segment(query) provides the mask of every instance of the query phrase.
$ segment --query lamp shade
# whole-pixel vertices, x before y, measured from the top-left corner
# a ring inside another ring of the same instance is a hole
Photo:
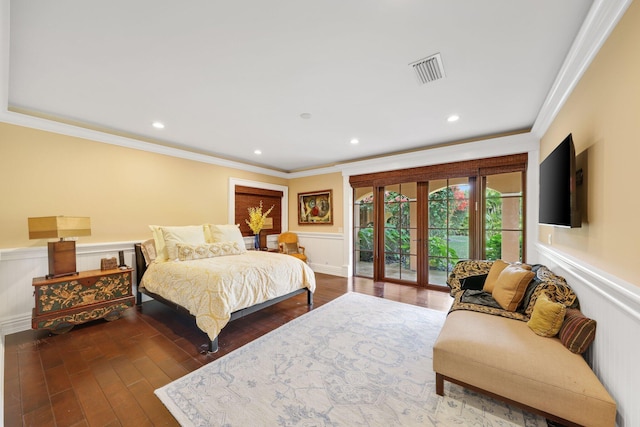
[[[47,217],[38,217],[28,218],[29,239],[37,239],[58,238],[87,236],[91,235],[90,217],[53,216]]]

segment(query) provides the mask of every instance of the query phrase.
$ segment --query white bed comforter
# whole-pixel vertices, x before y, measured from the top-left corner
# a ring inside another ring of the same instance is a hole
[[[197,326],[209,335],[211,341],[217,337],[224,326],[228,323],[232,312],[281,296],[301,288],[315,289],[315,275],[309,266],[298,259],[287,255],[258,251],[249,251],[240,255],[233,255],[187,261],[152,262],[140,282],[146,289],[186,308],[195,316]]]

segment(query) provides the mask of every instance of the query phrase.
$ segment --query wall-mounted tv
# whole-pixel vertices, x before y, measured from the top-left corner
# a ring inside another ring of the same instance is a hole
[[[576,177],[576,163],[575,150],[572,137],[570,133],[543,161],[540,165],[539,195],[539,223],[541,224],[575,228],[580,227],[582,222],[577,200]]]

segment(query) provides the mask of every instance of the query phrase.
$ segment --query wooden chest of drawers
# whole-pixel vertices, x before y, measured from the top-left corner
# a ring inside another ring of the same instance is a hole
[[[135,298],[132,293],[132,269],[99,270],[84,271],[76,275],[49,279],[43,277],[33,279],[35,302],[32,319],[32,329],[48,329],[55,333],[63,333],[68,331],[75,325],[102,318],[109,320],[116,320],[125,309],[133,306]]]

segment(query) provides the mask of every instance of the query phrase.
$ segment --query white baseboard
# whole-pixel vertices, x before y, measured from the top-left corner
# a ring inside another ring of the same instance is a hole
[[[7,335],[31,329],[31,324],[32,318],[31,313],[24,313],[26,314],[10,317],[12,318],[7,318],[7,317],[0,319],[0,330],[3,338],[6,334]]]
[[[314,272],[326,274],[343,277],[348,277],[348,270],[344,267],[336,266],[332,265],[320,264],[309,263],[309,267],[310,266]]]

